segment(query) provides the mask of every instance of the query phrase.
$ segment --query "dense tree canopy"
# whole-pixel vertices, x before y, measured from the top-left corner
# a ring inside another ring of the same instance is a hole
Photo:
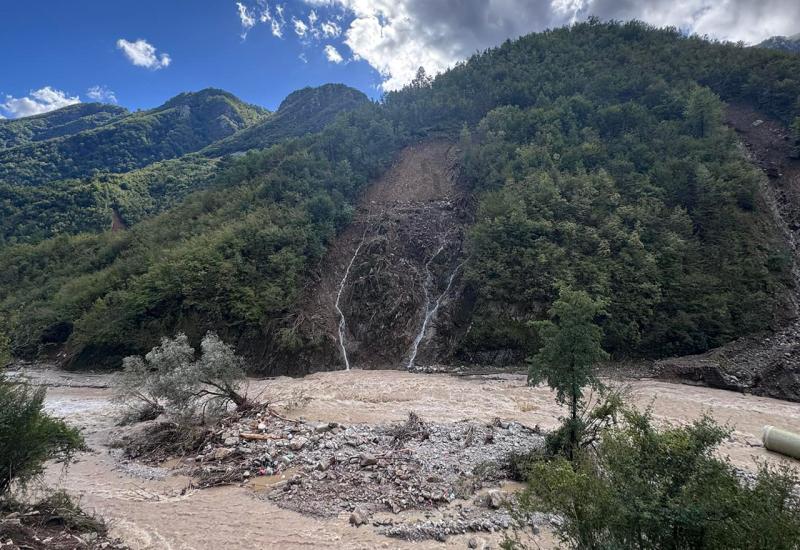
[[[400,148],[416,139],[440,136],[462,141],[461,181],[477,204],[465,268],[471,322],[457,352],[469,359],[484,350],[512,350],[521,358],[537,352],[541,339],[534,321],[544,319],[557,294],[558,280],[605,304],[603,347],[615,355],[657,356],[702,351],[771,324],[789,285],[788,256],[759,191],[762,175],[739,154],[733,134],[722,125],[723,101],[744,101],[789,123],[800,114],[800,57],[685,37],[673,29],[657,30],[640,23],[590,22],[506,42],[432,79],[424,75],[376,105],[345,94],[355,106],[316,133],[285,141],[286,119],[272,129],[256,111],[241,134],[190,136],[191,147],[172,147],[171,136],[157,139],[159,152],[116,163],[97,158],[98,175],[84,170],[81,179],[15,194],[0,184],[0,199],[6,243],[0,246],[0,314],[16,355],[33,355],[65,344],[72,364],[119,364],[121,357],[150,350],[163,335],[184,331],[193,343],[211,329],[244,352],[287,351],[315,343],[300,341],[294,331],[293,306],[332,237],[347,224],[361,189],[386,168]],[[283,141],[266,149],[214,159],[198,154],[165,161],[211,139],[226,151],[273,144],[258,142],[258,136],[280,136]],[[29,182],[52,171],[36,161],[38,152],[29,161],[5,163]],[[126,232],[67,235],[107,227],[111,207],[131,226]],[[81,217],[47,216],[48,201],[74,205]],[[156,116],[176,117],[183,99],[177,98]],[[293,99],[286,106],[303,119],[315,111],[297,107]],[[315,102],[328,95],[305,92]],[[106,173],[149,165],[120,175]],[[132,115],[124,130],[145,115]],[[59,178],[76,174],[58,167]]]

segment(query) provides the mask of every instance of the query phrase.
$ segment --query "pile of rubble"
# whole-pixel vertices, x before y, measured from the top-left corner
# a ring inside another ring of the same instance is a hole
[[[323,517],[349,513],[351,523],[356,526],[371,523],[386,535],[413,540],[425,538],[440,539],[449,535],[480,531],[493,532],[511,526],[511,518],[497,491],[476,497],[483,487],[497,484],[508,477],[507,466],[512,455],[527,453],[543,447],[543,437],[540,432],[517,423],[497,420],[489,424],[465,421],[453,423],[428,424],[412,412],[405,423],[390,425],[343,425],[335,423],[304,423],[276,417],[267,409],[250,417],[229,422],[195,457],[191,472],[200,487],[229,483],[249,483],[262,498],[267,498],[288,509]],[[390,518],[372,521],[373,514],[388,513],[397,514],[408,510],[437,511],[447,509],[448,513],[436,520],[407,522]]]

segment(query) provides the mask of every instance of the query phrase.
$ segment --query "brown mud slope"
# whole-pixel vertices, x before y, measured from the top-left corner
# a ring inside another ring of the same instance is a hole
[[[791,146],[787,129],[779,122],[742,105],[730,105],[726,117],[727,123],[737,132],[750,160],[762,169],[765,174],[762,192],[787,243],[794,254],[792,272],[795,283],[791,319],[770,334],[745,337],[705,354],[664,360],[656,363],[656,372],[663,377],[777,398],[800,401],[800,321],[797,314],[800,301],[800,189],[800,160],[790,158]]]
[[[458,281],[465,227],[469,217],[467,200],[456,184],[456,149],[450,142],[434,141],[411,146],[403,150],[387,173],[367,189],[358,206],[353,223],[335,240],[301,299],[294,332],[307,350],[281,360],[280,370],[297,374],[313,371],[346,368],[339,333],[341,317],[336,309],[337,297],[345,323],[341,331],[350,366],[358,369],[406,366],[426,315],[440,298],[440,307],[429,319],[425,333],[419,343],[418,359],[428,360],[447,355],[459,329],[453,321],[454,296],[458,296]]]

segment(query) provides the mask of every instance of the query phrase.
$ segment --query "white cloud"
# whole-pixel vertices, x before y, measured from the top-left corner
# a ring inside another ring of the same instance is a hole
[[[337,64],[342,63],[343,58],[339,52],[334,46],[330,45],[326,45],[324,48],[324,52],[326,57],[328,61]]]
[[[293,17],[292,22],[294,26],[294,31],[297,36],[301,38],[304,38],[309,29],[307,24],[301,20]]]
[[[166,53],[156,54],[156,48],[143,39],[139,39],[134,42],[130,42],[124,39],[117,40],[117,48],[121,50],[128,59],[136,66],[144,67],[152,70],[156,70],[168,67],[171,63],[171,57]]]
[[[235,2],[242,29],[241,38],[244,40],[251,29],[255,27],[258,23],[269,24],[270,30],[273,35],[278,38],[282,38],[284,29],[286,22],[284,16],[284,6],[280,4],[275,5],[273,12],[269,4],[266,0],[256,0],[254,5],[251,1],[249,6],[243,2]]]
[[[308,62],[308,59],[305,53],[303,52],[301,52],[298,56],[299,59],[305,64],[309,63]]]
[[[241,24],[242,30],[241,36],[242,40],[246,39],[248,32],[255,26],[256,22],[255,15],[249,11],[247,7],[240,2],[236,2],[237,9]],[[266,11],[264,15],[269,15]]]
[[[321,28],[324,38],[335,38],[341,35],[342,30],[340,26],[336,23],[332,21],[327,21],[322,23]]]
[[[70,97],[64,92],[53,88],[49,86],[44,87],[30,92],[29,96],[17,98],[7,95],[4,103],[0,103],[0,109],[6,112],[10,118],[14,118],[23,117],[45,113],[57,109],[70,105],[80,103],[79,96]]]
[[[96,85],[91,87],[87,90],[87,97],[95,101],[106,103],[117,103],[117,99],[114,91],[110,90],[107,86]]]
[[[720,39],[755,43],[773,35],[790,35],[797,32],[797,23],[800,19],[800,2],[793,0],[616,0],[305,0],[306,4],[324,14],[333,9],[345,14],[344,43],[351,49],[354,59],[363,59],[382,75],[384,91],[398,89],[413,79],[419,66],[424,66],[429,74],[440,72],[476,52],[528,33],[565,25],[595,15],[603,19],[639,19],[658,26],[675,26],[693,33]],[[320,26],[323,36],[330,38],[326,33],[326,22]]]
[[[283,38],[283,30],[286,24],[284,16],[284,9],[283,5],[278,4],[275,8],[275,15],[272,19],[271,24],[271,31],[274,36],[279,38]]]

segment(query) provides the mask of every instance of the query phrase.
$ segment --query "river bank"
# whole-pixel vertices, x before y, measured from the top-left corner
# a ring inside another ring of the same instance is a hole
[[[46,369],[26,369],[23,375],[48,386],[47,410],[83,428],[93,452],[82,454],[78,462],[63,474],[59,468],[50,469],[47,482],[80,497],[82,505],[108,519],[112,534],[125,540],[133,548],[166,548],[175,549],[230,548],[466,548],[471,538],[477,537],[481,544],[497,544],[501,535],[486,533],[451,536],[444,543],[433,540],[413,542],[383,536],[378,526],[370,524],[357,528],[350,524],[351,512],[343,511],[332,517],[313,516],[282,507],[248,483],[201,490],[192,489],[192,479],[176,473],[176,462],[153,466],[120,460],[118,452],[107,446],[123,433],[115,424],[115,412],[111,400],[111,375],[72,374]],[[547,388],[527,388],[523,376],[503,375],[465,377],[413,374],[402,371],[355,371],[319,373],[298,379],[285,377],[250,381],[249,394],[271,404],[287,418],[318,423],[336,423],[370,431],[406,420],[411,410],[429,423],[449,424],[464,421],[490,423],[494,421],[515,422],[527,429],[549,429],[557,424],[560,412]],[[761,448],[759,435],[764,424],[773,424],[800,432],[800,408],[798,404],[701,387],[694,387],[650,380],[639,380],[628,383],[630,401],[640,407],[651,406],[656,419],[677,423],[687,423],[706,411],[733,428],[733,437],[721,449],[738,468],[753,469],[756,458],[776,463],[788,461]],[[438,522],[452,511],[452,503],[437,510],[405,510],[396,515],[387,510],[384,515],[409,522]],[[546,528],[533,538],[543,548],[555,546]]]

